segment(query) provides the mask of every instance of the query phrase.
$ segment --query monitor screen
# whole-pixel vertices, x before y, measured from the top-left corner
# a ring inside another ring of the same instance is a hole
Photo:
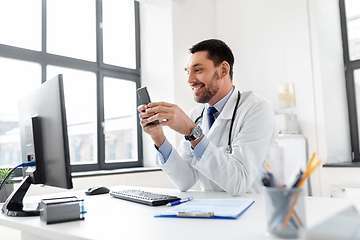
[[[35,161],[35,166],[23,169],[23,180],[6,201],[2,209],[5,214],[13,216],[26,216],[39,215],[38,209],[31,211],[23,210],[23,199],[27,191],[31,184],[43,184],[49,186],[71,189],[73,187],[72,183],[70,159],[67,128],[63,82],[63,78],[61,74],[47,81],[19,102],[18,106],[19,114],[20,139],[21,143],[22,162]]]
[[[33,184],[43,184],[56,187],[71,189],[72,187],[71,168],[70,163],[66,116],[63,85],[63,78],[61,74],[47,81],[19,102],[18,107],[22,158],[22,162],[36,160],[36,166],[27,168],[23,175],[28,175],[32,177]]]

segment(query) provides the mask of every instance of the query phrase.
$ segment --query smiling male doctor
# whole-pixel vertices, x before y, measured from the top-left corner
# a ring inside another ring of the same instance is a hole
[[[173,183],[181,191],[185,191],[191,188],[199,179],[201,188],[205,191],[225,191],[233,196],[239,195],[248,192],[259,193],[261,185],[259,179],[260,172],[263,167],[269,148],[278,134],[275,123],[275,119],[273,111],[267,100],[252,92],[241,92],[232,84],[234,57],[231,50],[222,40],[211,39],[197,43],[190,49],[190,53],[185,70],[188,76],[188,82],[193,91],[195,100],[200,104],[189,112],[189,117],[177,105],[164,102],[155,102],[139,106],[138,109],[142,127],[145,132],[151,136],[158,150],[157,162]],[[178,151],[169,143],[163,132],[162,126],[167,126],[184,136]],[[154,125],[146,125],[158,119],[160,124]]]

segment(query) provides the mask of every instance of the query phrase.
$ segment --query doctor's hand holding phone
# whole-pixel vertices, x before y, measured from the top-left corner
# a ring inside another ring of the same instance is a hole
[[[140,102],[140,105],[146,105],[146,106],[151,102],[149,94],[147,90],[147,88],[146,86],[138,89],[137,90],[137,94],[139,98]],[[159,121],[157,120],[146,124],[149,125],[155,125],[159,123]],[[144,112],[145,112],[145,109],[141,111]],[[139,107],[138,108],[139,110]]]
[[[154,141],[156,146],[160,147],[165,140],[165,136],[162,129],[162,126],[167,126],[177,132],[186,136],[191,134],[191,131],[196,125],[186,114],[178,105],[165,102],[151,102],[148,92],[145,86],[141,88],[137,89],[137,93],[140,100],[140,104],[137,109],[140,113],[139,116],[141,125],[144,131],[151,136]],[[153,119],[150,118],[157,118]]]
[[[148,104],[152,102],[151,101],[146,87],[142,87],[142,88],[137,89],[137,94],[139,98],[140,102],[140,103],[137,109],[139,112],[140,123],[144,132],[148,134],[153,140],[158,149],[165,140],[165,136],[162,129],[161,125],[158,120],[152,121],[153,122],[148,122],[148,118],[152,117],[157,114],[155,113],[157,112],[152,112],[148,106]]]

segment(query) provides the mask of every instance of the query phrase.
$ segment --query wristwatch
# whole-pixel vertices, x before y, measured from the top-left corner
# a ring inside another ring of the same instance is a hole
[[[198,139],[202,136],[202,132],[203,133],[201,128],[199,127],[201,126],[197,126],[193,128],[190,135],[186,136],[185,137],[186,140],[190,141],[194,141]]]

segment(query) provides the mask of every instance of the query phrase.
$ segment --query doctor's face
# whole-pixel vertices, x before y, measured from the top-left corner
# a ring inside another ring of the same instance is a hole
[[[220,67],[215,67],[212,60],[208,59],[206,51],[200,51],[190,55],[185,69],[187,73],[188,77],[188,82],[194,94],[194,99],[199,103],[208,103],[212,106],[219,100],[217,95],[221,86],[220,71]]]

